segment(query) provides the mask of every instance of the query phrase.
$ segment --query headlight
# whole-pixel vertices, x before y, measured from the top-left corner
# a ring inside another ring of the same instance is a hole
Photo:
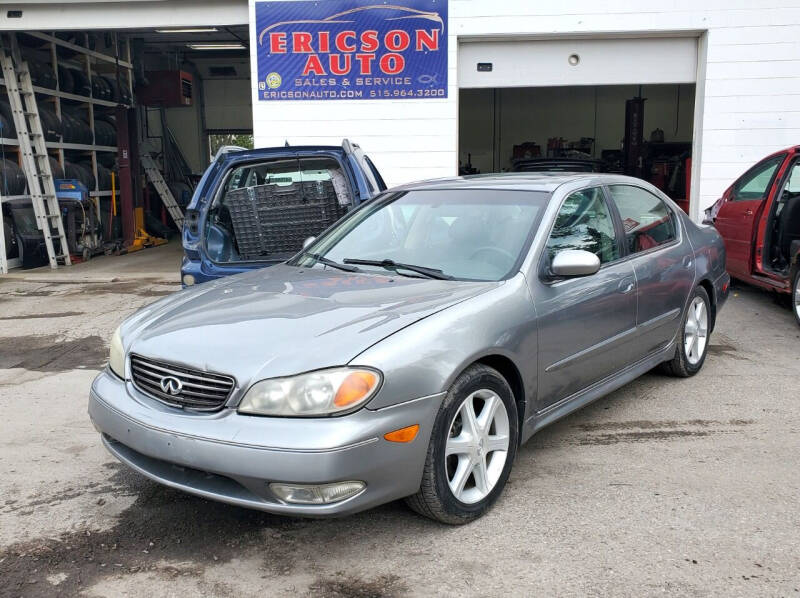
[[[237,409],[240,413],[275,416],[312,416],[329,415],[351,411],[371,398],[380,386],[381,376],[377,371],[353,368],[339,368],[312,372],[292,377],[271,379],[258,382],[251,387]]]
[[[113,334],[110,343],[109,366],[112,371],[119,377],[124,379],[125,356],[119,326]]]

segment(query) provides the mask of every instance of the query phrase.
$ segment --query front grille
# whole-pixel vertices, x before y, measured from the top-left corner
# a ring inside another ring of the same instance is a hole
[[[194,370],[168,363],[153,360],[136,355],[131,355],[131,374],[134,385],[143,392],[171,406],[201,411],[215,411],[223,407],[234,387],[234,379],[228,376]],[[162,386],[164,379],[179,389],[176,394],[166,392]]]

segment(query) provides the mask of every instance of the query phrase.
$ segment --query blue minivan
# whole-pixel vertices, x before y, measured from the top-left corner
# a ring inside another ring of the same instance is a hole
[[[236,147],[222,148],[201,179],[186,211],[182,236],[184,252],[181,271],[183,285],[187,286],[283,262],[302,249],[304,240],[318,235],[354,207],[383,191],[386,186],[379,172],[357,144],[345,139],[341,146],[291,146],[250,150]]]

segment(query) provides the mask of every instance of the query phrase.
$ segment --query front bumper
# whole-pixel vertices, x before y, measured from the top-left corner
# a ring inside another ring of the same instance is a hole
[[[207,498],[275,513],[317,517],[349,514],[415,493],[419,488],[431,431],[443,394],[417,399],[379,410],[363,409],[343,417],[302,419],[246,416],[229,409],[210,414],[189,413],[167,407],[139,392],[130,384],[105,371],[94,380],[90,394],[89,414],[107,449],[122,462],[157,482]],[[359,494],[341,502],[324,505],[285,504],[270,492],[268,484],[274,482],[318,484],[352,480],[366,482],[366,488]],[[413,424],[421,425],[417,437],[408,445],[383,440],[383,434]]]

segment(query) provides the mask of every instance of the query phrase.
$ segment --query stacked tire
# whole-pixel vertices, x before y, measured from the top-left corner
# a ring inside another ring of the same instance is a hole
[[[101,191],[111,191],[111,170],[100,163],[97,163],[97,175],[98,189]]]
[[[54,157],[49,157],[50,166],[52,175],[54,179],[64,179],[64,172],[61,166],[58,161]]]
[[[7,159],[0,159],[0,193],[5,196],[24,195],[27,184],[26,178],[22,170],[15,161]]]
[[[75,179],[81,182],[90,190],[95,190],[95,179],[91,168],[91,164],[83,163],[78,163],[69,161],[65,161],[64,170],[64,178],[69,179]]]
[[[74,70],[63,65],[58,65],[59,87],[60,91],[67,93],[74,93],[74,80],[72,74]]]
[[[62,109],[62,118],[63,124],[64,142],[78,144],[93,144],[92,132],[88,122],[83,115],[82,110],[74,109]]]
[[[2,126],[2,132],[0,132],[0,137],[11,139],[17,139],[17,134],[10,105],[7,101],[0,100],[0,126]]]
[[[39,106],[39,112],[42,128],[46,141],[60,141],[63,134],[63,124],[54,111],[41,105]]]
[[[113,101],[113,91],[110,82],[104,77],[96,75],[92,77],[92,86],[93,96],[98,99],[109,101]]]
[[[115,146],[117,137],[116,130],[116,126],[106,118],[95,118],[95,143],[98,145],[111,146]]]
[[[27,56],[25,59],[27,62],[33,85],[49,89],[55,89],[57,83],[55,74],[51,65],[39,60],[35,57]]]
[[[103,77],[109,86],[111,95],[110,101],[115,101],[124,104],[131,104],[131,97],[127,85],[126,86],[123,80],[122,85],[118,85],[117,80],[115,76],[105,76]]]

